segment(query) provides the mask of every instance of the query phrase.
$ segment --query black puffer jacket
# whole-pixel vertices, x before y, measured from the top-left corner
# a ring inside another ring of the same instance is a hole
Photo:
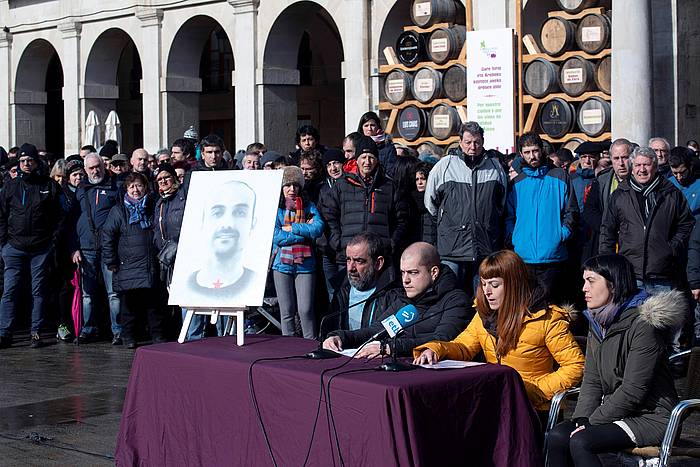
[[[186,192],[181,186],[177,192],[166,199],[159,197],[156,203],[153,218],[153,224],[155,229],[154,238],[156,248],[158,252],[167,241],[178,242],[181,230],[186,202]]]
[[[88,181],[83,181],[76,191],[76,203],[74,207],[78,212],[76,213],[77,219],[75,244],[73,250],[77,249],[93,251],[98,250],[101,246],[101,234],[102,228],[112,208],[120,201],[120,186],[124,183],[119,184],[118,177],[107,174],[100,183],[93,184]]]
[[[474,314],[474,310],[469,301],[466,293],[458,288],[456,276],[448,266],[441,265],[439,274],[433,285],[422,294],[412,299],[407,297],[403,288],[393,289],[387,293],[377,301],[377,313],[381,313],[371,326],[352,331],[337,331],[330,334],[340,336],[344,348],[356,348],[376,333],[384,329],[380,321],[390,316],[406,304],[413,304],[419,310],[420,319],[435,314],[435,316],[406,329],[404,334],[397,338],[396,343],[397,356],[410,356],[413,348],[420,345],[433,340],[439,340],[448,341],[453,339],[464,330]]]
[[[381,237],[392,252],[399,252],[404,246],[405,235],[407,224],[408,210],[406,202],[399,194],[391,178],[384,175],[383,169],[379,167],[370,186],[367,186],[360,176],[353,174],[345,174],[335,184],[327,200],[323,200],[324,216],[329,226],[329,244],[337,253],[340,261],[344,261],[346,244],[357,234],[363,232],[373,232]]]
[[[345,273],[343,282],[336,290],[331,305],[331,313],[323,323],[322,329],[320,329],[320,335],[324,335],[331,330],[345,330],[349,329],[348,314],[351,286]],[[395,280],[394,268],[386,264],[377,279],[375,291],[364,303],[361,321],[361,327],[369,327],[381,312],[373,313],[373,309],[376,310],[376,304],[378,300],[386,295],[389,291],[400,287],[399,282]]]
[[[62,191],[58,184],[49,177],[40,174],[38,169],[29,174],[21,174],[17,177],[7,182],[0,194],[0,245],[4,245],[8,242],[15,248],[30,253],[44,250],[55,246],[63,217],[63,210],[61,202]]]
[[[113,285],[115,292],[144,288],[152,288],[157,284],[159,273],[153,239],[153,228],[142,229],[140,224],[128,224],[129,214],[121,201],[112,208],[102,231],[102,259],[107,267],[116,267],[117,271],[113,276]],[[152,217],[154,204],[153,200],[150,196],[145,207],[147,216]]]
[[[633,265],[637,279],[644,281],[649,279],[666,280],[678,280],[678,272],[684,270],[679,259],[684,257],[684,252],[687,247],[689,238],[695,222],[684,195],[666,179],[662,178],[656,192],[656,206],[644,222],[636,194],[627,181],[621,183],[612,195],[601,226],[599,254],[616,254],[616,245],[619,245],[618,253],[626,257]]]
[[[593,324],[588,336],[584,374],[580,395],[573,417],[587,419],[593,425],[606,424],[621,420],[625,422],[634,434],[638,446],[658,445],[662,439],[672,410],[678,399],[672,376],[668,367],[666,347],[672,333],[682,325],[685,314],[685,299],[680,291],[668,291],[646,298],[644,292],[633,298],[628,308],[623,310],[610,326],[603,338]]]

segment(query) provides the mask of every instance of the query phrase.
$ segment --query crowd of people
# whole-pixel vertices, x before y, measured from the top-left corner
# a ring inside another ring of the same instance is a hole
[[[41,347],[56,328],[58,340],[88,343],[104,339],[131,349],[146,341],[164,342],[174,337],[186,310],[166,306],[192,171],[284,170],[271,252],[269,281],[278,300],[282,334],[321,340],[329,351],[360,347],[357,357],[369,358],[394,353],[424,364],[446,358],[468,360],[476,358],[513,367],[520,373],[533,407],[544,415],[554,394],[583,382],[575,418],[556,427],[549,444],[552,464],[598,465],[597,452],[659,442],[676,396],[666,354],[692,345],[700,336],[700,196],[700,162],[696,141],[674,148],[663,138],[653,138],[641,145],[621,137],[608,143],[583,142],[574,153],[564,148],[555,151],[534,132],[520,135],[515,155],[485,149],[484,131],[476,121],[461,125],[459,147],[444,153],[436,146],[424,145],[415,150],[392,143],[375,112],[362,115],[356,131],[326,147],[313,125],[299,127],[293,151],[282,155],[257,142],[232,155],[216,134],[199,139],[193,129],[153,156],[142,148],[123,155],[115,141],[107,141],[100,149],[85,145],[78,154],[57,160],[28,143],[0,154],[5,172],[0,197],[0,239],[4,271],[0,318],[0,349],[12,346],[16,318],[31,308],[30,346]],[[366,343],[382,329],[381,321],[408,303],[416,307],[423,320],[389,345],[386,340]],[[191,340],[222,330],[208,328],[204,317],[195,317],[187,333]],[[71,316],[74,287],[82,291],[82,324],[75,330]],[[213,192],[212,197],[235,196]]]

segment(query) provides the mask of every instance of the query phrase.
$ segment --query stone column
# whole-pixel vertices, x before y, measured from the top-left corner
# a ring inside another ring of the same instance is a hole
[[[69,22],[61,23],[58,27],[62,34],[63,42],[63,64],[64,81],[62,97],[64,109],[64,151],[66,155],[77,153],[82,144],[82,124],[83,119],[80,110],[79,88],[80,80],[80,37],[82,25],[78,22]]]
[[[144,148],[150,152],[154,152],[164,146],[162,139],[162,127],[167,124],[167,116],[163,115],[161,101],[160,89],[161,77],[161,22],[163,15],[163,11],[159,9],[144,8],[137,10],[136,16],[141,21],[142,33],[142,47],[139,51],[143,71],[141,85],[143,112],[143,134]]]
[[[367,45],[370,40],[369,27],[368,0],[344,0],[344,23],[342,40],[345,55],[342,65],[342,76],[344,80],[345,100],[345,134],[356,130],[358,121],[362,114],[370,110],[369,61],[370,57]]]
[[[235,124],[235,149],[242,148],[253,142],[259,141],[258,122],[259,115],[256,96],[257,91],[256,80],[257,62],[256,58],[257,48],[257,15],[259,0],[227,0],[234,10],[235,31],[233,31],[232,46],[234,50],[234,66],[235,70],[232,82],[234,86],[235,102],[234,120]]]
[[[613,138],[623,137],[645,146],[652,135],[654,118],[653,95],[653,67],[651,37],[652,29],[651,4],[650,0],[615,0],[613,11],[613,24],[617,25],[612,31],[612,74],[611,78],[612,94],[612,130]]]
[[[13,70],[11,63],[11,50],[12,36],[10,33],[0,30],[0,144],[7,149],[15,145],[12,129],[13,125],[13,119],[10,110],[10,77]]]

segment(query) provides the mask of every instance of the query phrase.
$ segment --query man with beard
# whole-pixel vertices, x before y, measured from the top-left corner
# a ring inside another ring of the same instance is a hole
[[[369,232],[364,232],[356,235],[349,241],[346,247],[346,277],[342,284],[336,289],[331,306],[331,314],[327,315],[336,319],[332,321],[326,320],[321,321],[320,335],[324,335],[330,330],[336,329],[347,330],[354,330],[371,325],[381,313],[376,311],[376,302],[390,290],[397,287],[392,268],[385,256],[382,238],[376,234]]]
[[[432,340],[452,340],[464,329],[474,313],[466,293],[457,287],[457,277],[448,265],[440,264],[440,258],[435,247],[425,242],[417,242],[409,246],[402,254],[400,263],[402,287],[388,291],[386,295],[374,301],[373,308],[376,319],[371,323],[354,330],[340,330],[332,332],[323,344],[324,348],[337,351],[347,348],[357,348],[383,329],[382,320],[391,316],[406,305],[413,305],[418,310],[419,319],[426,319],[417,323],[395,340],[396,356],[409,356],[413,348]],[[363,347],[355,358],[373,358],[377,356],[390,354],[392,350],[385,342],[371,342]]]
[[[192,273],[188,281],[189,288],[194,293],[221,300],[222,305],[230,304],[244,293],[255,280],[256,273],[244,266],[245,250],[255,224],[256,195],[250,186],[241,181],[229,181],[211,191],[217,195],[215,199],[206,200],[203,213],[202,228],[203,238],[210,241],[209,249],[205,250],[209,253],[203,268]]]
[[[87,177],[77,188],[75,208],[80,212],[73,213],[77,221],[72,258],[73,262],[82,266],[83,294],[83,313],[84,325],[78,338],[79,344],[96,340],[98,336],[98,324],[100,320],[94,309],[94,301],[98,296],[98,289],[104,288],[108,296],[113,345],[121,345],[120,306],[120,296],[113,291],[112,278],[113,274],[103,263],[101,257],[101,237],[104,224],[111,209],[120,200],[118,184],[115,176],[111,176],[105,167],[103,159],[97,154],[93,153],[85,156],[85,170]]]

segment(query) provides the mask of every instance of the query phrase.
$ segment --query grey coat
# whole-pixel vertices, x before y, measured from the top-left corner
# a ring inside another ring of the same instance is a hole
[[[671,332],[682,325],[685,312],[685,301],[681,292],[671,291],[653,295],[638,307],[625,310],[609,328],[602,341],[596,331],[589,332],[583,381],[577,406],[573,418],[587,418],[591,425],[600,425],[622,420],[627,424],[635,435],[638,446],[658,445],[661,441],[672,410],[678,400],[673,381],[667,362],[666,342]]]

